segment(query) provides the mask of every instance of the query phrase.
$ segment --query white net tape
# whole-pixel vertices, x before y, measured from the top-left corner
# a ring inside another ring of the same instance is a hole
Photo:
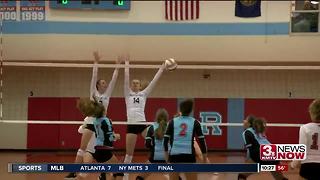
[[[207,69],[226,70],[320,70],[320,66],[269,66],[259,65],[261,66],[255,65],[183,65],[179,64],[178,69],[193,69],[197,70],[201,69],[203,70]],[[83,68],[92,68],[93,64],[68,63],[44,63],[24,62],[4,62],[4,66],[9,66],[30,67],[62,67]],[[146,69],[155,69],[160,67],[160,65],[141,65],[143,64],[136,65],[132,64],[127,67],[133,68]],[[117,67],[120,68],[124,68],[125,66],[126,65],[104,64],[99,64],[99,68],[113,68]]]
[[[0,122],[6,123],[25,124],[55,124],[59,125],[66,124],[83,124],[83,121],[55,121],[35,120],[27,120],[29,121],[23,120],[4,120]],[[201,123],[202,125],[213,126],[221,126],[240,127],[244,125],[241,123]],[[115,125],[150,125],[154,123],[155,122],[141,122],[131,123],[123,121],[113,121],[112,124]],[[304,124],[298,124],[278,123],[268,123],[267,126],[270,127],[299,127],[303,125]]]

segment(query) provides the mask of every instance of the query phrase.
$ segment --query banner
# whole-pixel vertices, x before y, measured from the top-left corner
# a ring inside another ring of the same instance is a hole
[[[2,18],[3,21],[16,21],[17,19],[17,14],[16,1],[6,0],[2,1],[0,1],[0,19]]]
[[[45,1],[41,0],[26,0],[20,2],[21,18],[21,21],[44,21],[46,16],[45,15]]]
[[[89,173],[104,172],[111,172],[134,173],[139,173],[162,172],[245,172],[252,173],[259,172],[259,164],[8,164],[8,172],[17,173],[42,173],[77,172],[85,172]]]
[[[165,0],[165,19],[168,20],[174,21],[191,20],[199,19],[200,11],[200,0],[190,0],[192,1],[184,0]]]
[[[235,16],[240,17],[250,18],[253,17],[257,17],[261,16],[261,0],[236,0],[235,9]]]

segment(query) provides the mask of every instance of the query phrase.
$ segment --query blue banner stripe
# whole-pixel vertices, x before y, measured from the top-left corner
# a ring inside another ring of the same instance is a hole
[[[244,118],[244,99],[228,99],[228,123],[241,123]],[[244,146],[243,145],[242,134],[243,128],[241,127],[227,127],[228,129],[228,149],[243,149]]]
[[[113,35],[207,35],[209,36],[214,35],[218,36],[223,35],[289,35],[289,22],[269,23],[134,23],[90,22],[58,22],[54,21],[36,22],[23,22],[9,21],[3,23],[3,32],[9,34],[90,34]]]

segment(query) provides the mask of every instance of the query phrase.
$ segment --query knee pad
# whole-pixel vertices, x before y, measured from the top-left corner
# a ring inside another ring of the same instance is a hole
[[[78,149],[77,156],[79,156],[83,157],[85,153],[85,151],[81,149]]]

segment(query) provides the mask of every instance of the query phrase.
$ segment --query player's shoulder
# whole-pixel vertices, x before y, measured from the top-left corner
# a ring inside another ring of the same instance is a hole
[[[195,124],[199,124],[200,125],[201,124],[199,120],[193,117],[190,118],[194,121]]]
[[[315,128],[320,126],[320,123],[317,123],[311,122],[306,124],[305,124],[301,126],[301,128],[308,129]]]
[[[103,117],[102,117],[99,119],[103,122],[110,123],[112,123],[112,120],[105,116]]]
[[[243,135],[253,135],[254,133],[254,131],[252,127],[250,127],[248,128],[243,131]]]

